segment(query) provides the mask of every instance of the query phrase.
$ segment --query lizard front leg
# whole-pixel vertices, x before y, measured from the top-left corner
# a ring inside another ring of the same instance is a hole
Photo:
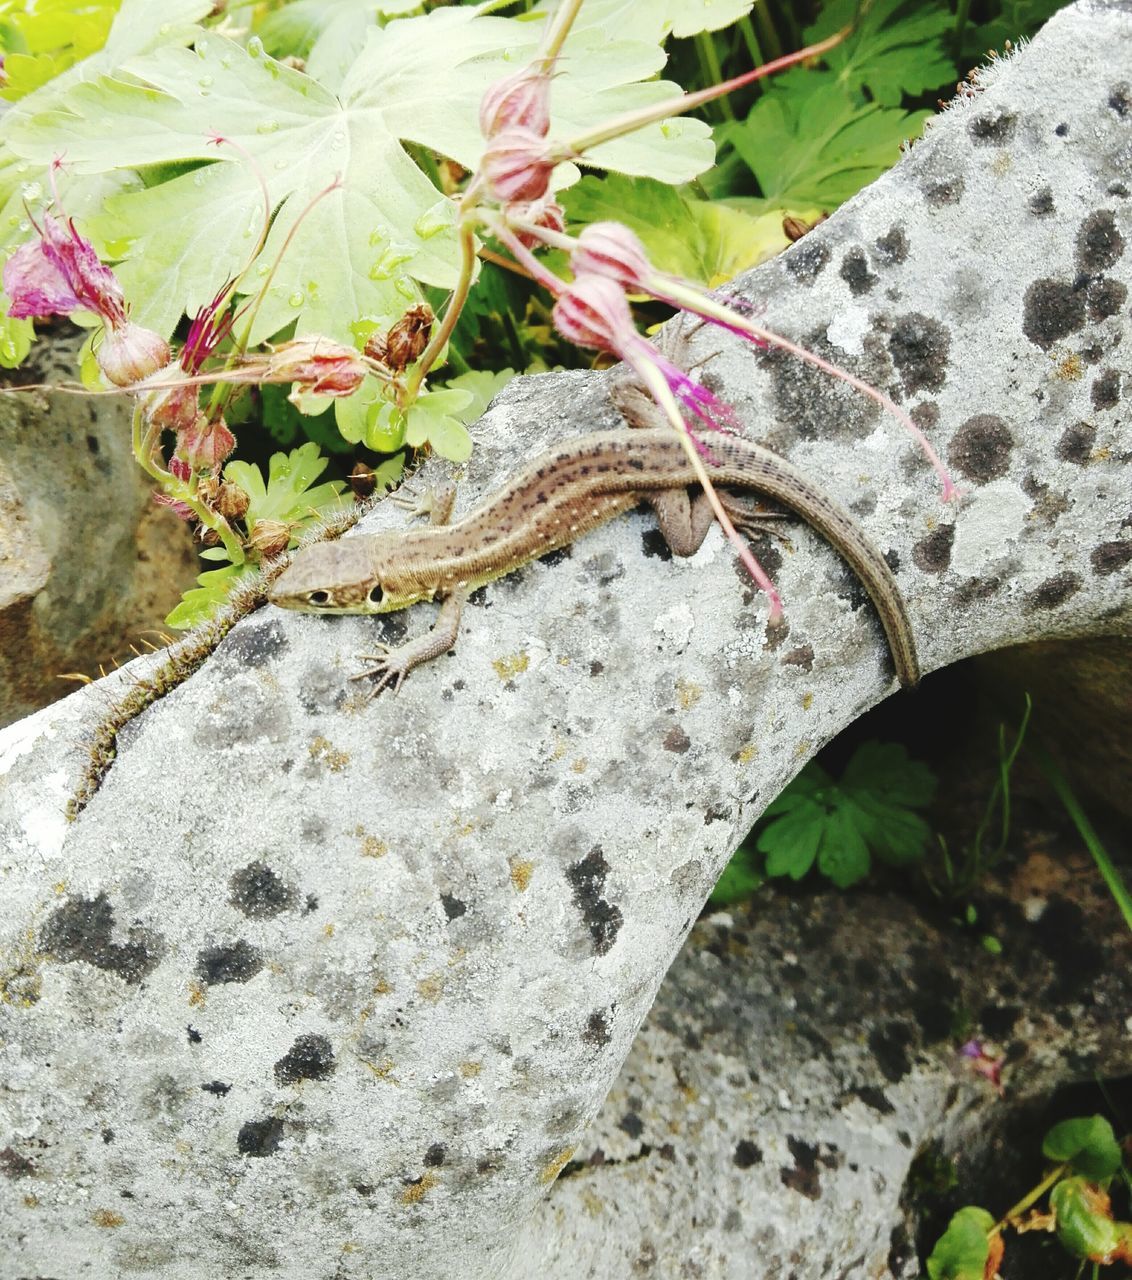
[[[648,495],[646,500],[655,512],[660,532],[674,555],[688,558],[698,551],[715,519],[714,514],[705,494],[699,492],[693,499],[685,489],[676,489]],[[753,502],[745,500],[726,490],[719,490],[718,495],[722,505],[736,526],[749,536],[761,531],[761,522],[782,519],[782,514],[775,512],[760,512]]]
[[[399,691],[405,679],[414,668],[447,652],[456,645],[463,606],[469,593],[465,588],[453,591],[443,598],[434,625],[425,635],[398,647],[381,646],[381,653],[359,655],[359,660],[372,664],[350,678],[355,680],[372,677],[377,678],[369,697],[374,697],[391,684],[395,693]]]

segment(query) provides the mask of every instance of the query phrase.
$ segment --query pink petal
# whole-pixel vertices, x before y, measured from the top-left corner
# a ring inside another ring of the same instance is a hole
[[[54,314],[67,315],[82,305],[59,268],[45,251],[42,242],[37,239],[20,246],[9,258],[3,269],[3,287],[11,302],[8,313],[11,318],[47,317]]]

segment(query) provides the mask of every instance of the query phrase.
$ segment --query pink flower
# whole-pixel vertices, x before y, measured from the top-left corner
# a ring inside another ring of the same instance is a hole
[[[527,203],[512,202],[506,206],[505,213],[509,223],[513,223],[513,233],[520,244],[527,249],[533,249],[542,242],[542,238],[532,230],[521,230],[518,223],[560,234],[565,230],[565,212],[562,206],[551,198],[547,192],[541,199]]]
[[[3,271],[4,290],[12,301],[8,313],[11,318],[43,317],[54,314],[66,315],[77,309],[87,309],[99,315],[108,327],[118,327],[126,323],[124,296],[114,273],[99,260],[92,245],[78,234],[71,220],[64,225],[49,213],[44,213],[38,239],[21,246],[8,260]]]
[[[194,374],[199,372],[204,362],[231,333],[235,318],[227,307],[233,282],[227,280],[210,303],[199,309],[191,323],[180,357],[181,366],[187,373]]]
[[[490,85],[482,97],[479,113],[480,130],[485,138],[491,140],[503,131],[518,126],[540,137],[545,137],[549,130],[549,75],[533,66]]]
[[[1004,1092],[1001,1076],[1005,1057],[993,1047],[977,1039],[971,1039],[962,1046],[959,1051],[961,1056],[970,1060],[970,1064],[975,1073],[988,1080],[1001,1096]]]

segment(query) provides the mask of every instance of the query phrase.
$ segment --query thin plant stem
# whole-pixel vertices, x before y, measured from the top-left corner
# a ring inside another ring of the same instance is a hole
[[[1048,1174],[1042,1181],[1006,1212],[988,1233],[988,1236],[1000,1231],[1008,1222],[1024,1213],[1061,1179],[1070,1167],[1070,1163],[1066,1162],[1059,1165]]]
[[[970,7],[970,0],[958,0],[953,35],[957,54],[961,52],[963,34],[968,20]]]
[[[551,64],[559,54],[581,6],[582,0],[563,0],[546,30],[538,57],[546,65]]]
[[[751,62],[755,65],[760,65],[766,60],[753,25],[749,16],[742,19],[737,26]]]
[[[1132,931],[1132,896],[1064,776],[1044,747],[1038,746],[1037,757],[1040,768],[1054,789],[1094,860],[1128,927]]]
[[[761,36],[761,43],[769,53],[772,59],[777,59],[783,56],[783,48],[774,25],[766,8],[765,0],[757,0],[754,9],[754,20]]]
[[[475,270],[476,252],[474,231],[469,219],[461,219],[458,229],[458,240],[460,251],[460,271],[457,283],[442,321],[433,334],[413,370],[399,399],[402,408],[415,401],[425,378],[445,347],[454,331],[468,296]]]
[[[695,38],[697,53],[701,66],[701,77],[709,84],[718,84],[724,75],[711,32],[701,32]],[[735,117],[729,98],[725,96],[716,103],[715,112],[720,119],[733,122]]]

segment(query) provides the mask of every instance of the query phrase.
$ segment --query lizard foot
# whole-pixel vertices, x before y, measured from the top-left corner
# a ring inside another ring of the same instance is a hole
[[[381,653],[357,655],[359,661],[369,665],[349,678],[354,681],[373,678],[375,682],[368,695],[368,699],[372,700],[388,687],[392,687],[394,693],[398,692],[415,663],[399,655],[398,649],[380,644]]]

